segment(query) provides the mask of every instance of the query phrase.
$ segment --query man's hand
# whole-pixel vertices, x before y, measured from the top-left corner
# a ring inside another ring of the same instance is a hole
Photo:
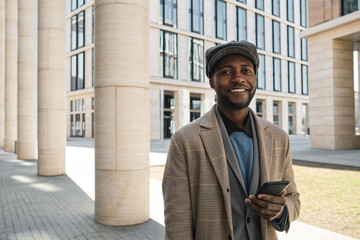
[[[285,200],[286,188],[281,194],[280,196],[276,196],[264,194],[258,194],[257,198],[254,195],[250,195],[249,197],[245,199],[245,204],[261,217],[269,221],[281,217],[286,202]]]

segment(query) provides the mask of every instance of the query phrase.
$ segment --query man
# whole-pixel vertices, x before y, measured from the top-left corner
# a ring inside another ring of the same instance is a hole
[[[206,51],[206,71],[211,87],[216,92],[217,104],[208,112],[200,118],[183,127],[172,136],[163,181],[163,190],[165,210],[165,231],[166,239],[202,239],[206,240],[213,239],[221,240],[226,239],[246,240],[269,239],[277,239],[276,231],[288,230],[291,222],[298,218],[300,206],[300,202],[294,179],[289,141],[287,134],[277,126],[258,117],[248,106],[255,94],[257,81],[256,73],[259,67],[259,60],[256,46],[246,41],[237,42],[233,41],[228,43],[210,48]],[[291,184],[278,196],[263,194],[255,195],[260,187],[267,181],[277,181],[286,179]]]

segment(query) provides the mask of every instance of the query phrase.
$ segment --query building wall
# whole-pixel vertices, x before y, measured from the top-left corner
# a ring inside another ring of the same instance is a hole
[[[280,17],[273,16],[271,2],[264,0],[264,11],[255,8],[255,0],[247,0],[246,4],[231,0],[226,0],[227,30],[227,37],[226,41],[214,37],[214,0],[204,0],[204,34],[193,33],[189,29],[189,1],[177,1],[177,27],[164,26],[160,20],[160,0],[149,0],[149,59],[150,103],[150,139],[160,139],[162,130],[161,115],[160,90],[163,86],[165,93],[173,93],[174,100],[173,118],[176,130],[190,122],[190,96],[199,96],[201,100],[200,114],[202,115],[210,109],[215,102],[215,92],[210,88],[208,80],[204,73],[204,82],[194,82],[189,80],[189,37],[203,40],[204,46],[204,54],[206,49],[215,45],[236,39],[236,6],[247,10],[247,40],[255,44],[255,13],[264,16],[265,28],[265,49],[257,51],[265,56],[265,72],[265,90],[258,90],[250,106],[256,112],[256,101],[263,101],[263,118],[273,122],[273,103],[278,101],[280,110],[279,117],[280,125],[285,131],[289,132],[288,115],[288,103],[294,104],[293,134],[302,134],[307,131],[302,128],[303,111],[301,110],[303,105],[307,106],[309,101],[307,95],[302,95],[301,86],[301,65],[308,65],[307,61],[301,61],[301,47],[299,35],[300,31],[306,29],[300,26],[300,0],[294,0],[294,23],[287,22],[287,15],[286,0],[280,0]],[[67,136],[71,136],[70,129],[70,102],[79,99],[85,99],[85,137],[92,137],[92,122],[91,113],[93,112],[91,103],[94,96],[92,82],[92,50],[94,46],[92,42],[92,7],[95,1],[89,0],[82,6],[74,11],[70,9],[70,0],[67,0],[67,30],[68,34],[67,51],[67,60],[68,92],[67,96],[68,116]],[[161,78],[160,47],[160,30],[176,33],[177,39],[178,79]],[[71,91],[71,55],[85,51],[85,89]],[[71,37],[71,17],[85,9],[85,33],[86,37],[85,46],[74,51],[70,49]],[[273,54],[272,49],[272,20],[280,21],[281,33],[281,54]],[[281,58],[281,92],[273,92],[273,57]],[[287,26],[294,26],[295,44],[295,58],[287,57]],[[295,93],[288,93],[288,74],[287,69],[288,61],[295,62],[295,73],[296,89]],[[307,122],[308,116],[305,116],[305,122]],[[128,100],[137,100],[135,95],[133,99]]]

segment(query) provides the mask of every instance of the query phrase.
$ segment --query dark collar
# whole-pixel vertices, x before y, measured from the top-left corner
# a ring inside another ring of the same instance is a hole
[[[253,137],[252,134],[250,117],[249,115],[251,114],[249,110],[249,112],[245,120],[245,124],[244,128],[240,128],[235,125],[226,115],[221,112],[219,108],[218,109],[218,110],[222,119],[226,129],[229,136],[234,132],[237,131],[243,132],[248,136],[252,138]]]

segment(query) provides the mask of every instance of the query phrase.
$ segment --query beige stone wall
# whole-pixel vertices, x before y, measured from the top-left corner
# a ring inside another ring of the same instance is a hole
[[[311,146],[317,148],[341,149],[356,148],[360,148],[360,143],[359,136],[354,136],[354,101],[353,78],[353,56],[354,44],[350,34],[357,34],[360,29],[360,23],[357,21],[337,27],[331,28],[318,34],[314,34],[308,37],[309,45],[309,71],[310,111]]]
[[[4,148],[4,141],[5,121],[5,0],[0,0],[0,148]]]
[[[15,152],[15,142],[17,139],[17,98],[18,94],[17,91],[18,83],[17,85],[18,77],[17,71],[18,57],[18,2],[16,1],[6,0],[5,4],[6,8],[6,14],[5,38],[6,36],[5,59],[6,63],[5,64],[5,130],[4,151],[9,152]]]

